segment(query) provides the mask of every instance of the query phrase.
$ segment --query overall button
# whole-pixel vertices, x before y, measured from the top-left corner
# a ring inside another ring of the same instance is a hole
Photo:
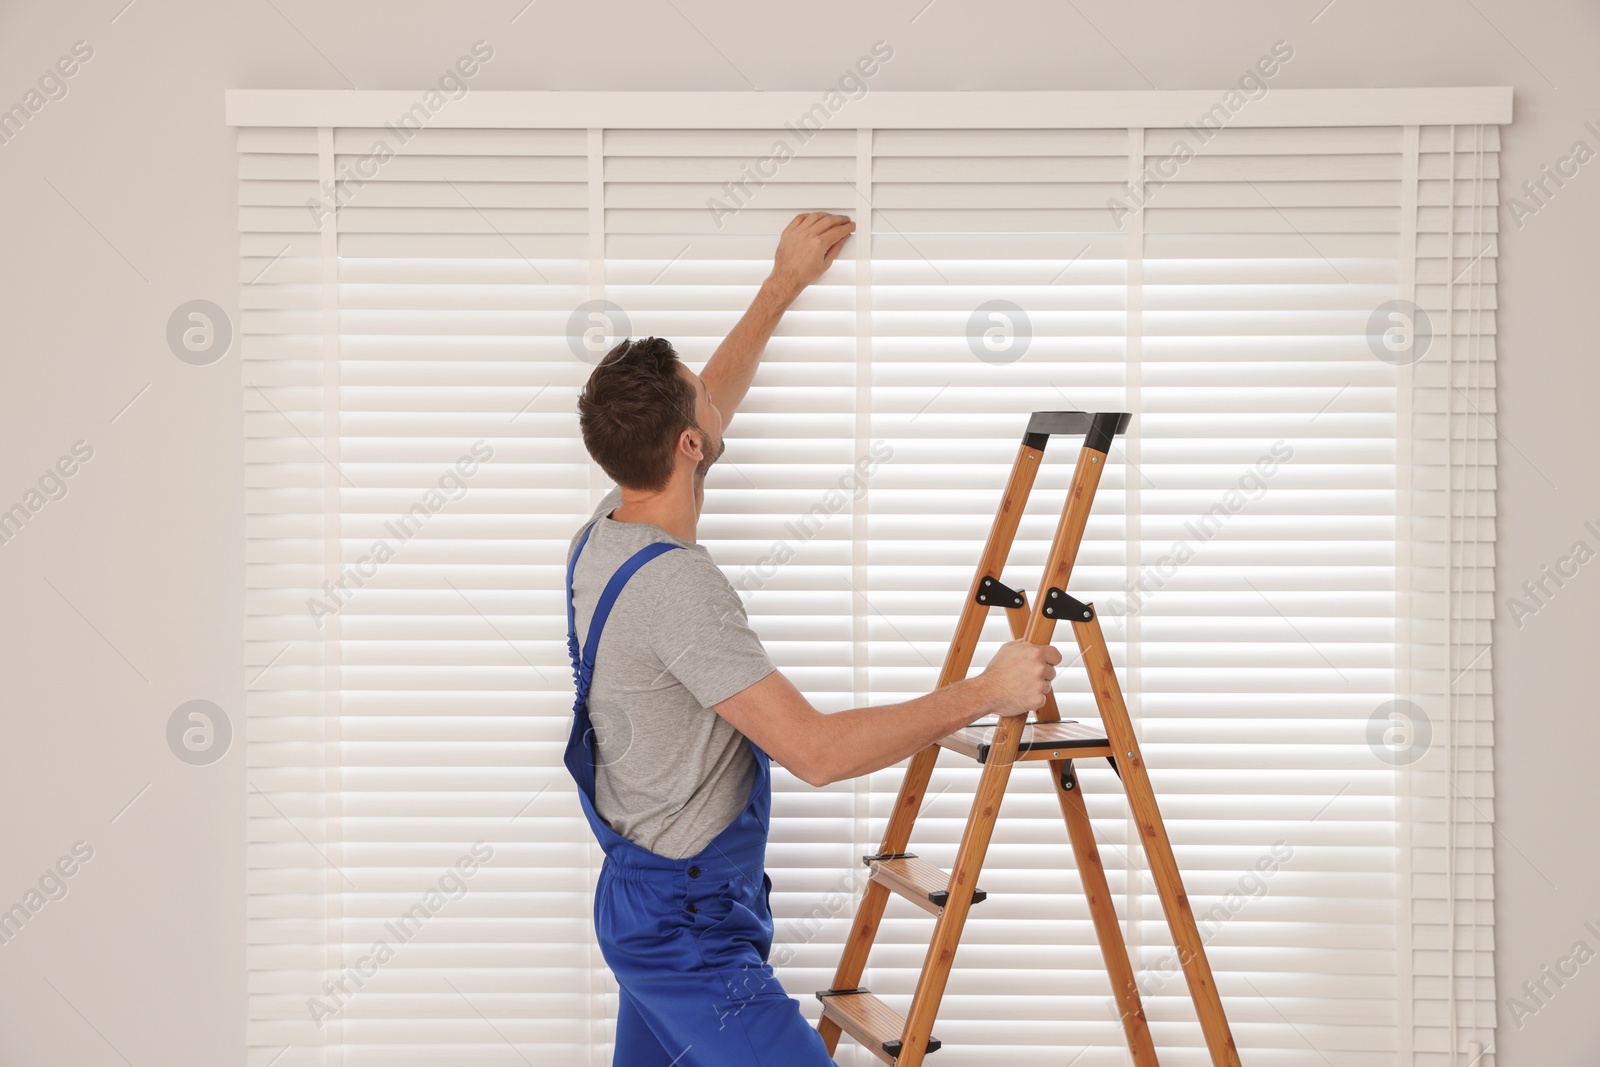
[[[697,906],[693,903],[688,903],[686,906],[687,911],[692,914],[694,914],[698,912]]]
[[[698,866],[692,866],[688,869],[687,873],[690,878],[698,878],[702,872]]]

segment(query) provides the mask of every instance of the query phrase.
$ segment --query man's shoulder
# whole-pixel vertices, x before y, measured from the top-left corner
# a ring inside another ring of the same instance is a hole
[[[596,506],[591,516],[580,525],[570,538],[567,557],[570,560],[585,530],[591,529],[600,519],[621,504],[621,492],[620,487],[614,486],[602,498]]]
[[[598,544],[610,567],[620,566],[625,559],[648,545],[665,542],[680,550],[663,552],[640,573],[646,576],[646,584],[668,583],[682,587],[682,596],[703,594],[709,590],[733,589],[729,581],[702,544],[684,542],[656,526],[644,523],[619,523],[608,520],[609,512],[621,504],[620,490],[615,488],[607,494],[590,518],[572,536],[567,554],[570,561],[585,530],[596,530],[598,524],[605,523],[604,531],[591,533],[589,544]],[[590,548],[586,545],[584,559],[589,558]]]
[[[731,588],[731,584],[721,569],[712,559],[703,547],[697,546],[692,547],[681,545],[668,535],[663,535],[656,540],[669,541],[682,550],[664,552],[659,559],[664,566],[660,573],[671,576],[674,582],[690,587]]]
[[[591,521],[607,514],[621,505],[622,496],[620,486],[614,486],[600,500],[591,516]]]
[[[582,530],[621,505],[621,488],[614,485],[599,501],[588,519],[581,524],[578,531],[573,537],[574,544]]]
[[[663,633],[692,629],[705,617],[714,616],[720,623],[731,619],[746,625],[748,617],[738,591],[702,545],[685,545],[657,527],[641,524],[609,522],[589,544],[600,549],[588,565],[591,584],[591,595],[634,554],[652,544],[670,543],[674,548],[658,553],[630,577],[626,590],[636,613],[643,608],[644,614],[629,614],[629,622]],[[584,560],[590,559],[591,547],[584,547]]]
[[[638,544],[629,546],[630,553],[651,544],[666,543],[673,545],[673,549],[661,553],[639,572],[649,585],[663,587],[663,593],[681,603],[693,598],[701,598],[732,588],[726,576],[701,546],[685,546],[664,531],[652,527],[648,533],[638,535]]]

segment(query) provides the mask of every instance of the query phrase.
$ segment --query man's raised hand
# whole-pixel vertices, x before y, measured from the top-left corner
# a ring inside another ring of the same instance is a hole
[[[822,212],[814,212],[796,216],[782,232],[775,256],[771,280],[786,303],[792,300],[823,273],[840,253],[844,240],[854,232],[855,224],[849,217]]]

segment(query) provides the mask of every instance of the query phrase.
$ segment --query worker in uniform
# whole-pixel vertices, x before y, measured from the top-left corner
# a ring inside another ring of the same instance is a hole
[[[619,344],[594,368],[578,399],[579,424],[588,453],[616,484],[572,540],[566,571],[568,638],[576,685],[574,716],[565,755],[587,821],[605,854],[594,897],[595,936],[619,987],[614,1059],[616,1067],[821,1067],[832,1064],[821,1039],[775,978],[768,962],[774,930],[765,857],[770,821],[772,760],[814,787],[888,767],[984,715],[1014,715],[1042,705],[1061,655],[1053,646],[1004,643],[983,673],[905,702],[822,714],[773,664],[748,622],[739,594],[695,538],[707,471],[724,451],[724,430],[750,386],[763,350],[786,309],[836,259],[855,225],[845,216],[819,212],[797,216],[781,233],[773,264],[751,306],[697,375],[663,338],[630,339]]]

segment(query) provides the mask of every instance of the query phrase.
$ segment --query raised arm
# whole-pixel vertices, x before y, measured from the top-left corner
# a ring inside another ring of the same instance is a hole
[[[816,212],[796,216],[781,234],[771,273],[763,282],[752,304],[713,354],[700,375],[724,420],[724,430],[748,391],[761,356],[782,315],[804,289],[817,279],[833,262],[856,224],[846,216]]]
[[[780,764],[811,785],[820,786],[888,767],[986,714],[1015,715],[1043,706],[1061,654],[1055,647],[1015,640],[1002,645],[983,673],[904,702],[825,714],[815,709],[781,671],[774,671],[739,693],[715,705],[715,711]]]

